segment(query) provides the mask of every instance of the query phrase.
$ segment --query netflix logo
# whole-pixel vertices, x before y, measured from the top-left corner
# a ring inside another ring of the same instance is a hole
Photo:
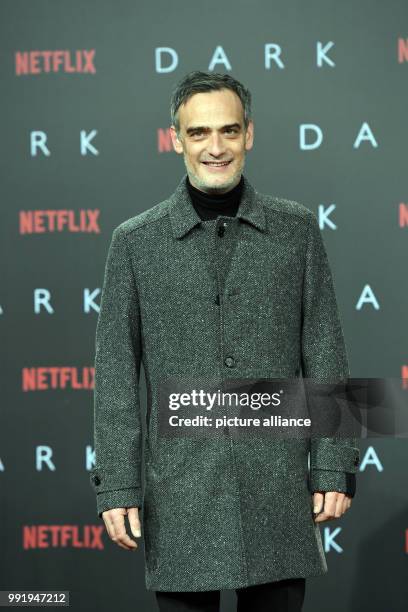
[[[45,366],[43,367],[31,367],[33,368],[24,367],[22,371],[22,391],[40,391],[60,389],[87,390],[94,390],[94,376],[95,374],[94,367],[84,367],[80,369],[76,367]]]
[[[80,527],[77,525],[37,525],[29,526],[25,525],[23,528],[22,541],[23,549],[27,550],[53,548],[59,548],[104,549],[102,535],[105,529],[105,526],[85,525]]]
[[[81,73],[96,74],[96,69],[94,63],[95,53],[95,49],[89,50],[78,50],[74,51],[64,50],[47,50],[19,51],[15,52],[15,73],[17,76],[26,75],[35,75],[47,73]]]
[[[98,220],[100,210],[90,210],[88,209],[76,211],[72,210],[53,210],[36,210],[20,211],[19,218],[19,230],[20,234],[59,233],[63,232],[70,233],[87,233],[100,234],[101,232]]]

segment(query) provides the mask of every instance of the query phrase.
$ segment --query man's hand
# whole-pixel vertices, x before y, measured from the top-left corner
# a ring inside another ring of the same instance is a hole
[[[141,537],[141,528],[137,506],[127,508],[118,508],[107,510],[102,513],[102,517],[111,540],[117,543],[121,547],[127,550],[135,550],[139,545],[127,534],[125,524],[125,515],[127,515],[133,536],[139,538]]]
[[[352,499],[344,493],[336,492],[315,492],[313,495],[313,510],[314,514],[320,513],[314,518],[315,522],[321,522],[341,517],[350,507]]]

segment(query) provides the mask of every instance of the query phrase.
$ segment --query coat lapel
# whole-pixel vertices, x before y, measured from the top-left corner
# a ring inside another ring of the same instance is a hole
[[[208,262],[207,251],[203,242],[205,238],[204,233],[198,234],[196,226],[201,225],[201,219],[195,210],[189,194],[186,182],[187,174],[184,175],[175,191],[170,198],[169,212],[172,231],[174,239],[185,244],[186,256],[191,258],[191,264],[193,268],[198,258],[204,265],[211,283],[214,294],[218,293],[217,282],[210,260]],[[219,289],[227,291],[237,274],[245,273],[245,268],[251,258],[250,246],[245,238],[246,232],[265,233],[267,228],[265,213],[257,193],[246,177],[243,176],[244,184],[241,198],[236,217],[237,226],[236,231],[236,241],[233,247],[232,255],[225,278],[224,286]]]
[[[202,221],[193,207],[186,183],[187,174],[184,175],[175,191],[169,199],[170,203],[170,207],[169,211],[174,239],[181,239],[194,227]],[[243,175],[244,185],[240,203],[236,217],[241,219],[261,231],[266,231],[266,222],[265,213],[257,197],[257,193],[246,177]]]

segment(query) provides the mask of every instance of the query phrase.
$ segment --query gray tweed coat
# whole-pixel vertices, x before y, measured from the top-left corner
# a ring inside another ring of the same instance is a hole
[[[227,434],[217,438],[168,438],[158,435],[158,408],[161,384],[167,379],[206,378],[215,380],[283,377],[342,378],[349,376],[348,362],[329,263],[315,215],[301,203],[258,193],[244,175],[244,188],[237,216],[202,222],[191,204],[185,174],[171,197],[115,227],[107,258],[96,335],[94,426],[95,467],[89,476],[96,495],[98,517],[108,508],[137,506],[141,508],[147,590],[194,591],[235,588],[287,578],[315,576],[328,572],[319,529],[312,516],[312,491],[347,491],[348,478],[356,473],[360,453],[355,438],[278,439],[269,437],[240,438]],[[146,378],[147,399],[146,420],[142,416],[139,394],[140,366],[142,362]]]

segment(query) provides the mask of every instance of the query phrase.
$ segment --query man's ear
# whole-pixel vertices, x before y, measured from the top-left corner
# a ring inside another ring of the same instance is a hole
[[[254,134],[254,125],[252,120],[248,121],[248,126],[246,132],[246,137],[245,148],[247,151],[251,150],[253,146]]]
[[[176,153],[180,154],[183,153],[183,146],[181,140],[178,139],[176,129],[174,125],[170,125],[170,133],[172,141],[173,147]]]

